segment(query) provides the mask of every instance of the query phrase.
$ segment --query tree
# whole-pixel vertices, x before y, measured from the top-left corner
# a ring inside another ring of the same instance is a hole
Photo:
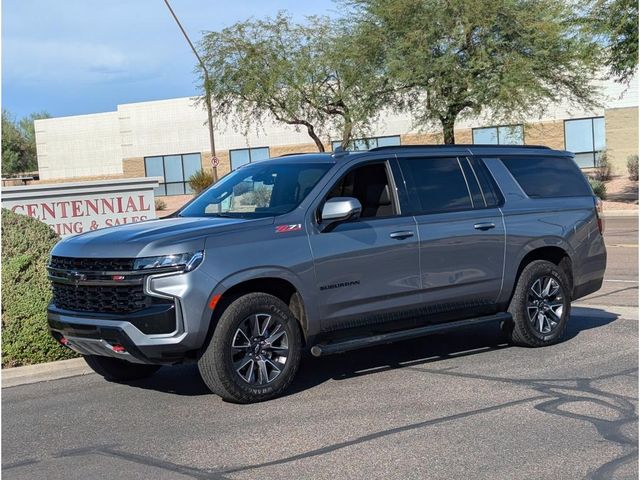
[[[245,131],[269,117],[286,124],[305,129],[319,151],[325,151],[321,136],[337,133],[345,147],[355,135],[364,134],[392,93],[388,79],[382,76],[382,57],[369,50],[371,43],[358,43],[354,34],[345,22],[333,22],[323,17],[309,17],[306,24],[295,24],[287,15],[280,13],[273,19],[240,22],[219,32],[208,32],[200,43],[203,59],[210,72],[210,88],[216,116],[236,118]]]
[[[6,174],[26,172],[37,170],[37,155],[35,135],[34,120],[50,117],[48,113],[44,112],[33,113],[16,121],[7,110],[2,110],[2,171]]]
[[[454,125],[456,121],[466,116],[486,115],[495,120],[512,120],[534,110],[543,110],[547,104],[563,99],[575,104],[594,106],[598,97],[589,82],[597,68],[598,46],[576,26],[576,13],[571,3],[563,0],[345,0],[366,39],[380,38],[378,49],[384,52],[387,72],[399,88],[406,88],[405,104],[419,125],[441,124],[445,143],[455,143]]]
[[[630,82],[638,67],[638,0],[590,0],[585,8],[588,12],[585,23],[589,31],[595,35],[596,39],[604,45],[606,54],[605,63],[609,70],[609,75],[624,83]]]

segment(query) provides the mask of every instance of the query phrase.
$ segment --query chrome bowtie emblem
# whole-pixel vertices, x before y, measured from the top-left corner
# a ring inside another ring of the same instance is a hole
[[[83,281],[87,279],[87,275],[76,271],[72,271],[67,273],[67,277],[68,279],[73,281],[76,283]]]

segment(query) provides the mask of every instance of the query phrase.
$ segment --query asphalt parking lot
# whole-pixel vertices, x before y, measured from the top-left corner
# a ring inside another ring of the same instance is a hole
[[[503,343],[496,328],[486,327],[318,359],[307,357],[289,395],[271,402],[245,406],[228,404],[208,393],[194,366],[163,368],[153,378],[128,385],[109,383],[93,375],[8,388],[2,390],[2,475],[8,479],[152,478],[157,479],[332,479],[352,478],[419,479],[481,478],[494,479],[618,479],[638,477],[638,233],[637,218],[607,218],[608,269],[604,289],[575,304],[565,343],[542,349],[516,348]]]

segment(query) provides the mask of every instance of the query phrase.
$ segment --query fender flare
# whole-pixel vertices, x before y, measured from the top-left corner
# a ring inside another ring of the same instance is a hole
[[[294,287],[302,298],[302,302],[307,320],[307,326],[309,323],[309,310],[308,293],[303,286],[304,282],[294,273],[288,269],[277,266],[264,266],[246,269],[236,272],[219,281],[209,295],[206,308],[203,314],[203,322],[207,322],[208,326],[208,333],[205,347],[213,330],[214,323],[213,320],[213,313],[219,299],[228,291],[232,288],[246,281],[253,280],[258,280],[262,278],[277,278],[288,282]],[[214,309],[210,308],[214,302]],[[311,334],[308,330],[306,333]]]

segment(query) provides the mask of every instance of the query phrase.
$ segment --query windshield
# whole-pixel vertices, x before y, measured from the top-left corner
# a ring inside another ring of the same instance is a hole
[[[331,166],[330,164],[303,164],[295,163],[287,164],[262,161],[239,169],[226,176],[203,193],[181,211],[178,216],[187,217],[218,216],[240,218],[259,218],[279,215],[290,212],[297,207]]]

